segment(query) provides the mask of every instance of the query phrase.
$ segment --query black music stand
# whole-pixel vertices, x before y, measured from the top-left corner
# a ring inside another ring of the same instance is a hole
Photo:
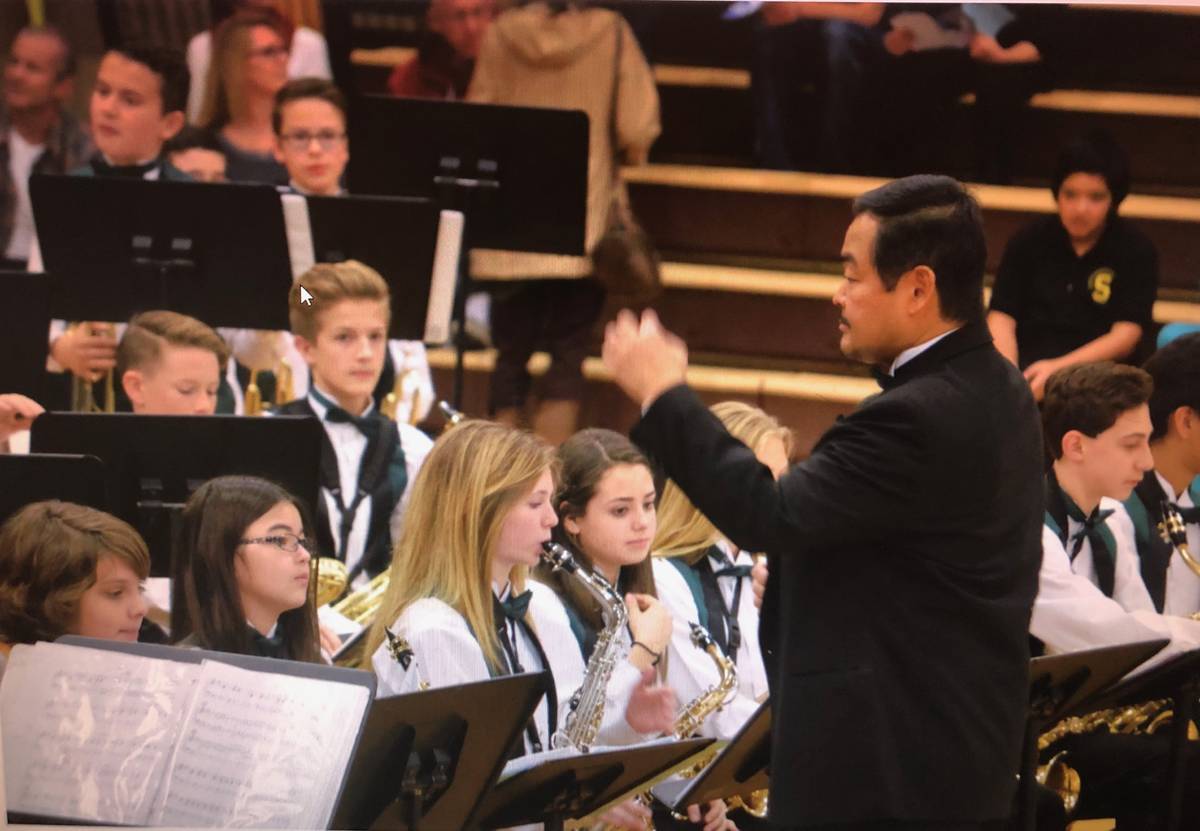
[[[42,404],[44,399],[50,313],[50,297],[53,281],[49,275],[19,271],[0,270],[0,332],[4,332],[5,344],[4,358],[0,363],[0,393],[20,393]]]
[[[441,343],[448,341],[454,289],[458,271],[459,248],[452,239],[441,245],[441,208],[432,199],[411,197],[354,196],[328,197],[306,196],[315,262],[338,262],[350,259],[358,260],[378,271],[388,283],[391,297],[391,320],[389,338]],[[440,257],[447,262],[445,274],[441,273]]]
[[[766,789],[770,786],[769,771],[771,744],[771,707],[769,700],[760,705],[754,714],[701,772],[691,779],[678,779],[665,781],[653,789],[654,796],[673,810],[678,811],[683,807],[695,804],[705,804],[713,800],[739,796],[746,800],[755,791]]]
[[[27,505],[44,500],[55,499],[107,511],[111,509],[105,490],[106,469],[100,459],[92,455],[31,453],[27,454],[0,454],[0,523]]]
[[[1166,830],[1173,831],[1180,828],[1187,766],[1187,749],[1189,726],[1196,712],[1197,697],[1200,693],[1200,650],[1195,650],[1175,657],[1154,668],[1125,679],[1104,691],[1087,705],[1089,710],[1124,707],[1158,699],[1171,699],[1173,710],[1171,725],[1170,759],[1167,776],[1167,788],[1168,808]]]
[[[457,328],[452,404],[462,406],[465,300],[470,288],[469,253],[474,247],[573,255],[585,254],[588,181],[589,131],[587,114],[581,111],[465,103],[379,96],[358,96],[351,101],[350,134],[351,158],[346,176],[354,193],[418,196],[437,199],[443,208],[461,211],[465,218],[462,258],[453,315]]]
[[[323,432],[317,419],[307,416],[281,416],[265,418],[230,416],[155,416],[124,414],[53,413],[46,413],[34,421],[31,439],[32,452],[86,454],[98,457],[105,465],[105,498],[112,512],[141,531],[151,550],[152,576],[174,576],[171,564],[171,523],[192,492],[210,478],[232,474],[260,476],[278,483],[312,509],[319,494],[318,469]]]
[[[1100,709],[1099,694],[1132,670],[1159,652],[1169,644],[1168,638],[1035,658],[1030,661],[1030,706],[1026,722],[1018,792],[1018,821],[1016,828],[1020,831],[1033,831],[1036,823],[1036,789],[1034,780],[1038,762],[1038,737],[1047,726],[1082,709]]]
[[[550,758],[499,781],[487,794],[477,817],[480,828],[499,828],[529,823],[543,822],[547,831],[563,828],[564,819],[576,819],[588,816],[645,789],[660,779],[688,766],[713,743],[713,739],[691,739],[680,741],[655,742],[618,748],[600,749],[584,754]]]
[[[542,697],[548,674],[540,673],[511,676],[376,700],[350,769],[348,781],[334,817],[334,828],[365,829],[466,828],[484,798],[484,792],[500,773],[509,752]]]
[[[68,320],[124,321],[139,310],[166,309],[190,315],[214,327],[288,330],[287,295],[293,281],[279,191],[266,185],[218,184],[35,174],[29,184],[45,269],[56,276],[50,304],[52,317]]]

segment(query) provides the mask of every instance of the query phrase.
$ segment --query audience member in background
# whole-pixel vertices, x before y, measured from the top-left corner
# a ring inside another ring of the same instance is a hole
[[[302,78],[288,82],[276,96],[272,117],[272,125],[276,139],[274,151],[276,160],[286,168],[291,190],[305,195],[338,196],[344,192],[341,179],[349,158],[345,97],[331,81],[318,78]]]
[[[17,433],[29,430],[32,422],[38,416],[44,412],[44,408],[35,401],[23,395],[15,393],[0,394],[0,452],[7,452],[9,438]]]
[[[1150,325],[1159,280],[1156,248],[1142,232],[1116,214],[1130,187],[1126,157],[1106,135],[1096,134],[1067,146],[1059,155],[1052,186],[1058,213],[1036,219],[1015,234],[1006,246],[996,278],[987,320],[998,350],[1023,369],[1036,398],[1040,399],[1048,376],[1060,368],[1095,360],[1132,360],[1144,332]]]
[[[2,266],[24,270],[34,237],[34,225],[28,185],[30,173],[64,173],[86,162],[93,152],[91,140],[83,126],[64,107],[72,92],[76,67],[72,48],[59,31],[49,27],[26,27],[19,32],[10,47],[3,75],[3,94],[0,103],[0,238]]]
[[[396,96],[444,99],[462,99],[466,93],[483,38],[495,14],[495,0],[430,0],[425,19],[426,26],[415,56],[395,68],[388,80],[388,90]]]
[[[1062,4],[969,4],[965,7],[977,25],[969,44],[969,52],[973,61],[975,101],[972,112],[978,181],[1008,184],[1012,177],[1013,148],[1020,130],[1027,128],[1026,105],[1032,94],[1051,89],[1061,53],[1061,43],[1069,35],[1063,24],[1066,6]]]
[[[165,150],[168,161],[187,176],[196,181],[211,183],[227,182],[226,171],[226,160],[224,152],[220,145],[211,134],[192,126],[186,126],[166,144]]]
[[[294,26],[288,15],[283,0],[228,0],[223,4],[233,13],[241,11],[263,11],[278,15],[284,23],[285,42],[288,46],[287,77],[294,78],[313,76],[327,78],[332,77],[327,45],[324,36],[319,32],[305,26]],[[187,64],[191,74],[191,85],[187,101],[187,115],[190,122],[195,123],[199,120],[205,96],[212,51],[213,30],[205,30],[192,38],[187,47]],[[216,14],[214,23],[219,23],[222,15]]]
[[[626,198],[617,172],[620,162],[643,162],[660,130],[658,97],[653,75],[627,23],[613,11],[573,3],[532,2],[500,14],[485,36],[468,96],[472,101],[583,110],[590,116],[590,152],[585,248],[590,252],[606,229],[614,198]],[[489,409],[502,424],[520,424],[532,382],[525,365],[536,348],[548,349],[552,362],[541,382],[539,406],[531,421],[535,431],[549,442],[560,443],[575,432],[584,385],[581,365],[592,340],[592,327],[603,307],[604,289],[592,278],[589,258],[484,252],[472,258],[472,275],[481,280],[499,280],[494,289],[491,310],[492,338],[498,353],[491,381]]]
[[[859,126],[866,118],[863,101],[869,68],[886,58],[880,31],[876,28],[884,13],[883,3],[797,2],[763,3],[754,41],[752,83],[758,159],[763,166],[780,169],[816,168],[836,172],[854,172],[864,164],[865,139]],[[811,86],[815,95],[811,106],[806,105],[807,88]]]
[[[196,319],[170,311],[159,310],[140,313],[132,318],[121,339],[117,352],[116,373],[135,413],[166,415],[210,415],[215,412],[221,377],[229,357],[229,349],[218,333]]]
[[[205,96],[197,124],[213,132],[225,153],[227,161],[227,176],[230,181],[252,181],[280,185],[287,184],[287,171],[275,158],[275,135],[271,124],[276,95],[287,81],[288,48],[286,27],[278,16],[259,12],[247,12],[230,17],[217,28],[214,39],[213,60],[209,68]]]
[[[129,524],[93,508],[53,500],[29,504],[10,517],[0,528],[0,674],[13,644],[55,640],[65,634],[135,642],[148,607],[140,590],[150,571],[150,557],[145,542]]]

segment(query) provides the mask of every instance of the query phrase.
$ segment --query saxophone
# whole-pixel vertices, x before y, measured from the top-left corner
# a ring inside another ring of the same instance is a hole
[[[595,741],[603,719],[608,682],[621,655],[620,634],[627,624],[628,612],[622,599],[604,577],[580,567],[572,554],[562,546],[550,541],[543,543],[543,559],[556,570],[562,570],[578,582],[600,603],[604,627],[599,634],[595,646],[587,664],[584,679],[579,689],[572,695],[564,724],[551,738],[551,748],[573,747],[583,753],[587,752]]]
[[[707,653],[715,665],[719,675],[717,683],[708,688],[686,705],[677,717],[672,731],[676,738],[681,740],[689,738],[696,733],[708,715],[723,708],[731,699],[734,694],[738,681],[736,666],[730,659],[725,656],[706,629],[697,623],[690,622],[690,638],[693,646]],[[699,766],[693,773],[698,772]]]

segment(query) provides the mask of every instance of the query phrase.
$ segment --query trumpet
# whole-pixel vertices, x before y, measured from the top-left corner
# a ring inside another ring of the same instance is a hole
[[[108,369],[102,377],[104,385],[103,403],[98,405],[95,395],[94,382],[86,377],[72,375],[71,411],[90,413],[115,413],[115,387],[114,370]],[[104,335],[115,337],[115,326],[110,323],[73,323],[70,328],[77,332],[81,326],[91,326],[92,335]]]

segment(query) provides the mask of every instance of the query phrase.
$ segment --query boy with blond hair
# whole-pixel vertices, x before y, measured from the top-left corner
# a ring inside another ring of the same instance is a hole
[[[315,415],[322,423],[325,435],[321,460],[321,490],[317,538],[321,555],[335,557],[346,564],[353,580],[361,575],[373,576],[390,566],[392,539],[397,539],[410,485],[433,442],[413,426],[388,420],[376,409],[372,395],[383,371],[390,318],[389,286],[377,272],[356,260],[330,264],[318,264],[299,278],[289,292],[289,315],[295,347],[310,369],[311,379],[306,396],[281,407],[276,412],[287,415]]]
[[[117,350],[116,373],[135,413],[165,415],[212,415],[216,410],[221,378],[230,356],[229,347],[217,332],[194,318],[171,311],[157,310],[134,315],[124,333]]]

